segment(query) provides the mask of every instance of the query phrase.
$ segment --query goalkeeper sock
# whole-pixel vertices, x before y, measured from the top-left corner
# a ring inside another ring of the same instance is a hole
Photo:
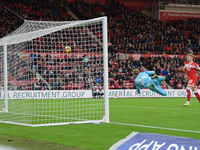
[[[190,101],[191,93],[190,89],[186,89],[187,93],[187,102],[189,102]]]
[[[196,90],[194,93],[199,102],[200,102],[200,96],[198,92]]]

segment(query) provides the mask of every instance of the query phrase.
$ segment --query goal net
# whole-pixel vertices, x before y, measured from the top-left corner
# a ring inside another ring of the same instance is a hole
[[[77,21],[54,22],[46,21],[30,21],[26,20],[19,28],[9,35],[0,40],[0,122],[30,126],[60,125],[69,124],[104,122],[109,122],[108,91],[108,74],[107,29],[107,17],[94,18],[96,19]],[[71,47],[71,52],[65,52],[65,46]]]

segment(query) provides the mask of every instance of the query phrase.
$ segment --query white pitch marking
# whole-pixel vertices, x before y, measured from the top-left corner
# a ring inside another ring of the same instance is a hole
[[[150,107],[136,106],[129,106],[115,105],[111,105],[109,106],[116,107],[126,107],[139,108],[143,108],[156,109],[163,109],[176,110],[185,110],[183,111],[187,110],[191,110],[200,111],[200,109],[186,109],[185,107],[181,108],[169,108],[155,107]]]
[[[148,126],[144,125],[130,124],[124,123],[110,122],[112,124],[124,125],[129,126],[134,126],[147,128],[151,128],[165,130],[169,130],[178,131],[185,132],[200,133],[200,131],[188,130],[182,129],[168,128],[162,127]]]

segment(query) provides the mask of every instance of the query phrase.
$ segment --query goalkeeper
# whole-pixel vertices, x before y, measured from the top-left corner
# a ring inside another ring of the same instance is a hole
[[[135,78],[135,84],[137,91],[138,94],[140,94],[140,87],[149,88],[150,90],[155,92],[163,96],[166,96],[167,94],[167,92],[163,90],[160,86],[161,82],[162,82],[166,79],[164,78],[166,77],[160,76],[155,75],[155,71],[150,71],[140,72],[139,69],[135,69],[134,71],[133,69],[133,75]],[[151,77],[150,76],[152,75],[155,76]]]

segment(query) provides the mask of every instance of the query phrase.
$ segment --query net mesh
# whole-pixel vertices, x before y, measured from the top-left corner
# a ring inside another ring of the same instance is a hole
[[[51,33],[23,42],[16,44],[8,45],[7,48],[8,56],[7,54],[8,91],[8,112],[4,113],[0,113],[0,120],[17,123],[36,125],[64,123],[70,123],[88,121],[98,121],[102,120],[105,114],[104,109],[104,100],[103,96],[98,95],[99,90],[103,89],[104,85],[103,58],[103,49],[102,45],[103,41],[102,25],[102,20],[85,24],[81,24],[70,27],[66,27]],[[9,36],[25,33],[67,24],[71,24],[73,22],[42,22],[26,21],[22,26]],[[3,48],[1,45],[0,49],[1,65],[1,72],[3,69]],[[3,91],[1,91],[0,109],[4,107]],[[71,47],[71,52],[69,53],[65,52],[65,47],[67,46]]]
[[[54,27],[68,24],[75,23],[75,21],[62,21],[58,22],[48,21],[39,21],[25,20],[25,22],[17,29],[10,34],[9,35],[9,36],[14,35],[21,34],[29,32],[37,31],[40,30]]]

